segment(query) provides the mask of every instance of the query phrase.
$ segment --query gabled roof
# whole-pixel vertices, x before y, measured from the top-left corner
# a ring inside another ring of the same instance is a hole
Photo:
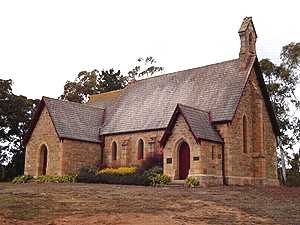
[[[98,108],[84,104],[77,103],[59,100],[43,97],[36,111],[25,141],[25,145],[27,143],[35,126],[44,107],[46,107],[49,112],[52,121],[58,136],[60,138],[72,139],[98,143],[100,142],[99,129],[103,121],[104,113],[104,109]]]
[[[34,117],[30,128],[27,137],[24,142],[27,143],[33,130],[44,107],[48,109],[59,138],[67,138],[99,143],[101,135],[113,134],[153,130],[166,129],[172,117],[177,104],[185,105],[198,110],[200,109],[210,113],[212,123],[221,123],[233,121],[233,119],[250,73],[251,69],[254,68],[266,105],[271,121],[272,127],[275,134],[279,136],[279,128],[260,69],[259,63],[256,57],[251,58],[247,70],[240,70],[240,60],[236,59],[202,67],[172,73],[137,81],[129,85],[121,91],[99,96],[102,101],[96,101],[89,104],[82,104],[52,99],[43,97]],[[198,111],[197,115],[191,117],[188,123],[192,124],[200,118]],[[204,134],[197,134],[195,127],[194,129],[195,136],[205,138]],[[195,113],[191,111],[185,113],[187,118]],[[206,138],[212,139],[208,131]],[[101,108],[105,106],[105,111]]]
[[[176,122],[179,115],[182,115],[191,132],[193,136],[197,142],[201,140],[212,141],[212,142],[223,143],[222,139],[211,123],[210,112],[208,112],[188,106],[180,104],[177,104],[176,108],[162,137],[160,143],[163,147],[164,146],[168,138],[171,134]]]
[[[199,109],[211,112],[212,122],[216,123],[231,122],[233,119],[250,74],[253,67],[255,69],[257,78],[261,89],[271,121],[272,127],[275,134],[279,136],[279,130],[277,122],[261,72],[259,63],[257,57],[252,57],[246,70],[240,70],[240,60],[236,59],[206,66],[163,75],[137,81],[122,90],[122,94],[115,98],[105,107],[106,115],[104,123],[100,131],[100,135],[114,134],[132,132],[165,129],[168,125],[174,109],[178,103]]]
[[[248,70],[240,71],[239,67],[240,63],[239,59],[232,60],[197,68],[177,72],[136,81],[123,90],[122,95],[106,108],[106,119],[101,130],[101,135],[158,129],[165,129],[169,122],[174,109],[178,103],[207,111],[211,111],[213,122],[218,122],[231,121],[232,119],[247,78]]]

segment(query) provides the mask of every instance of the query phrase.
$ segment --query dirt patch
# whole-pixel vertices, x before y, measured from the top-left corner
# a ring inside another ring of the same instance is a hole
[[[43,224],[63,225],[70,224],[118,224],[122,225],[133,224],[149,225],[156,224],[250,224],[300,224],[300,188],[274,187],[270,188],[240,187],[215,187],[190,189],[174,187],[164,187],[160,188],[132,186],[94,184],[26,184],[14,185],[7,183],[0,183],[0,224],[20,224],[24,225]]]

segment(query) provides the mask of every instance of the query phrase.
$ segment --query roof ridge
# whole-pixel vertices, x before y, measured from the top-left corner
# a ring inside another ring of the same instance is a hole
[[[208,111],[200,109],[190,106],[179,103],[176,104],[179,106],[181,106],[179,105],[186,107],[196,110],[204,112],[209,114],[211,111]]]
[[[43,96],[42,99],[48,99],[52,101],[62,102],[64,103],[76,105],[80,106],[85,107],[96,109],[105,110],[104,108],[97,107],[90,105],[89,105],[85,103],[81,103],[69,101],[57,99],[45,96]]]
[[[188,69],[181,70],[172,72],[159,75],[155,76],[142,79],[138,80],[135,81],[138,82],[139,82],[147,80],[156,78],[160,77],[167,76],[181,72],[183,72],[197,69],[204,68],[217,65],[219,64],[226,63],[233,61],[239,60],[239,58],[234,58],[236,59],[227,60],[219,62],[206,65],[198,67],[196,67]]]

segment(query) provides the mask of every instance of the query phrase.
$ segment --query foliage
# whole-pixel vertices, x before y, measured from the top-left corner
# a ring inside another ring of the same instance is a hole
[[[55,183],[73,183],[76,181],[76,177],[78,177],[74,175],[56,176],[51,176],[47,175],[34,177],[29,175],[30,176],[22,175],[24,176],[19,176],[14,178],[12,182],[12,183],[17,184],[22,183],[26,183],[30,181],[34,182],[43,183],[50,183],[48,182]]]
[[[300,109],[300,102],[295,93],[296,88],[299,83],[300,79],[300,43],[291,43],[283,47],[280,55],[281,59],[281,63],[277,65],[273,63],[268,59],[264,59],[260,61],[261,69],[265,80],[272,104],[274,110],[277,117],[280,129],[281,134],[281,138],[284,150],[291,149],[296,142],[300,140],[300,118],[294,113]]]
[[[45,175],[43,176],[39,176],[35,178],[34,177],[34,181],[38,182],[39,183],[49,183],[47,182],[56,183],[74,183],[76,181],[76,177],[78,176],[72,175],[57,176],[53,176]]]
[[[289,159],[289,165],[292,167],[287,170],[287,185],[290,186],[300,186],[300,154],[300,150],[299,153],[294,153],[292,158]]]
[[[151,56],[149,56],[145,58],[140,57],[137,61],[138,65],[136,65],[133,69],[128,72],[129,78],[134,80],[138,78],[143,78],[150,77],[157,73],[161,72],[165,69],[162,67],[157,65],[158,62]]]
[[[80,182],[93,183],[95,182],[90,182],[94,180],[96,175],[97,169],[96,167],[85,166],[80,168],[79,173],[77,177],[77,181]]]
[[[34,178],[31,176],[21,175],[23,176],[18,176],[13,179],[12,182],[13,183],[15,184],[26,183]]]
[[[163,158],[162,154],[154,154],[153,156],[149,156],[142,162],[141,167],[140,169],[143,170],[148,170],[154,167],[161,167],[162,169],[163,163]]]
[[[120,167],[118,168],[108,168],[102,169],[98,171],[97,170],[97,174],[101,174],[116,175],[123,176],[121,175],[126,175],[135,174],[137,172],[137,168],[135,167]]]
[[[127,85],[129,80],[132,80],[137,78],[153,76],[156,73],[163,71],[163,67],[157,66],[157,62],[152,56],[144,58],[138,58],[138,65],[128,72],[128,76],[123,76],[120,71],[121,70],[115,71],[114,69],[98,71],[99,70],[87,71],[82,71],[79,73],[74,81],[67,81],[64,86],[64,93],[60,97],[60,99],[76,102],[83,103],[88,100],[89,95],[99,94],[115,90],[123,89]]]
[[[64,93],[60,97],[60,99],[76,102],[82,103],[87,101],[89,95],[97,94],[111,91],[121,89],[125,87],[127,83],[127,77],[123,76],[120,71],[114,71],[114,68],[109,70],[104,70],[100,72],[98,70],[94,70],[90,72],[86,71],[83,71],[79,73],[74,81],[67,81],[64,86]]]
[[[101,173],[103,174],[99,174],[93,175],[89,174],[88,176],[82,176],[82,174],[77,177],[77,182],[91,183],[95,183],[114,184],[135,185],[149,185],[149,182],[147,178],[141,174],[137,173],[131,174],[122,175],[110,174]]]
[[[0,165],[0,182],[5,180],[5,167]]]
[[[166,185],[170,183],[171,182],[171,178],[169,176],[162,174],[156,174],[156,175],[148,177],[149,181],[150,179],[150,184],[153,186]]]
[[[25,150],[25,147],[23,143],[23,139],[29,127],[30,122],[32,118],[33,114],[34,107],[38,104],[39,101],[26,98],[25,96],[19,96],[14,94],[12,90],[12,80],[4,80],[0,79],[0,164],[9,164],[5,166],[5,179],[9,180],[18,175],[23,174]]]
[[[146,177],[149,177],[158,175],[163,174],[163,170],[162,167],[156,166],[153,167],[153,168],[146,170],[143,172]]]
[[[199,186],[200,183],[196,178],[192,177],[188,177],[185,181],[185,182],[188,187],[193,187],[191,188]]]
[[[154,167],[148,170],[139,169],[136,167],[130,167],[108,168],[98,171],[94,168],[86,167],[81,168],[78,176],[77,177],[77,182],[92,183],[98,183],[115,184],[138,185],[155,185],[168,184],[170,181],[169,177],[162,174],[162,167]]]

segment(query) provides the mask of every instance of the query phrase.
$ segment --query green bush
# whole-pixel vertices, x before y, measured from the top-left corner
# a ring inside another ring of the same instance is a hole
[[[195,187],[199,186],[200,183],[196,178],[190,177],[186,179],[185,182],[188,187]]]
[[[30,181],[41,183],[46,183],[50,182],[55,183],[74,183],[76,180],[76,176],[71,175],[61,176],[50,176],[46,175],[44,176],[40,176],[33,178],[35,177],[29,176],[19,176],[14,178],[12,182],[13,183],[15,184],[26,183]]]
[[[148,177],[149,181],[150,179],[150,184],[153,186],[167,185],[168,184],[171,182],[171,178],[170,177],[163,174],[156,174],[156,175]]]
[[[4,166],[1,166],[0,164],[0,181],[4,181],[5,179],[5,170]]]
[[[46,175],[42,176],[39,176],[34,179],[34,181],[41,183],[50,183],[48,182],[55,183],[74,183],[76,180],[76,176],[72,175],[58,176],[51,176]]]
[[[17,184],[26,183],[31,180],[33,179],[33,177],[29,175],[28,176],[24,175],[20,176],[18,176],[13,179],[12,182],[12,183]]]
[[[119,175],[111,174],[102,173],[94,175],[89,174],[88,176],[84,176],[80,175],[76,178],[78,182],[89,183],[96,183],[111,184],[115,184],[134,185],[149,185],[149,182],[147,178],[142,174],[135,173],[133,174]]]
[[[110,168],[103,169],[97,172],[97,170],[93,168],[84,167],[80,169],[79,175],[77,177],[77,182],[90,183],[97,183],[114,184],[137,185],[145,185],[143,186],[152,185],[161,185],[166,184],[170,182],[170,178],[166,176],[162,175],[162,168],[157,166],[147,170],[134,167],[130,167]]]
[[[300,173],[296,174],[288,174],[287,177],[287,186],[290,186],[293,187],[291,186],[298,187],[296,186],[300,187]]]

